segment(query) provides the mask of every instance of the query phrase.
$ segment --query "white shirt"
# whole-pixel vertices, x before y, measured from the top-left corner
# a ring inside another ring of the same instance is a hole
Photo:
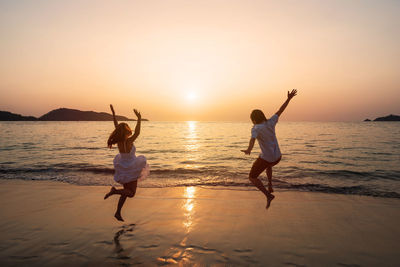
[[[262,123],[254,125],[251,131],[251,137],[256,138],[259,144],[261,151],[260,157],[265,160],[269,162],[273,162],[277,160],[281,157],[281,153],[279,147],[275,132],[275,126],[278,121],[278,115],[274,114],[270,119]]]

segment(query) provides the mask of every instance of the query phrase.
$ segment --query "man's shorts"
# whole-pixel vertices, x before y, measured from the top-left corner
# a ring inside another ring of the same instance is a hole
[[[257,178],[267,167],[271,167],[279,163],[281,159],[281,157],[279,157],[279,159],[274,162],[269,162],[259,157],[253,164],[253,165],[250,172],[249,177],[253,178]]]

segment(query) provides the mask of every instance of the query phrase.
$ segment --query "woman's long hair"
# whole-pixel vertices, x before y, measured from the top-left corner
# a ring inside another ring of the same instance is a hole
[[[127,134],[131,135],[132,133],[132,131],[127,123],[119,123],[115,129],[110,135],[107,142],[108,147],[111,148],[113,144],[115,144],[119,142],[124,141],[125,137]]]
[[[261,110],[256,109],[252,111],[250,117],[253,123],[255,124],[259,124],[265,121],[267,121],[267,119],[264,114]]]

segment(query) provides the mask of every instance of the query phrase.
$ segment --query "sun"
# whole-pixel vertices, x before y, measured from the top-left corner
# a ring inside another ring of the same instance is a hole
[[[186,93],[185,98],[187,101],[192,103],[196,101],[198,99],[198,95],[197,93],[193,91],[190,91]]]

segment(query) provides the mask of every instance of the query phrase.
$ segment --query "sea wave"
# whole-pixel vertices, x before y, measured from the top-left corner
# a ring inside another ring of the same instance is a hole
[[[382,181],[386,179],[396,183],[400,183],[400,172],[396,171],[390,171],[378,170],[374,172],[341,170],[324,170],[301,169],[294,167],[280,169],[274,177],[274,185],[277,189],[340,194],[359,195],[392,198],[400,198],[400,190],[392,189],[381,190],[383,187],[376,188],[373,183],[365,183],[365,181]],[[222,166],[214,166],[191,169],[189,168],[156,168],[151,170],[151,176],[139,186],[144,187],[165,187],[188,186],[204,186],[219,189],[228,187],[232,189],[249,190],[256,190],[247,179],[248,169],[242,172],[234,171],[229,171],[229,168]],[[0,166],[0,179],[51,180],[70,183],[80,185],[109,185],[114,173],[114,169],[107,166],[94,165],[81,163],[82,164],[64,164],[58,163],[49,167],[41,166],[26,168],[12,168],[5,165]],[[265,174],[260,177],[265,180]],[[329,177],[329,179],[323,179],[323,177]]]
[[[286,179],[296,179],[318,177],[326,177],[347,180],[352,179],[356,181],[375,179],[385,179],[389,180],[400,181],[400,171],[392,170],[358,171],[340,169],[320,170],[308,168],[290,167],[281,167],[274,170],[274,177],[283,177]],[[33,166],[16,168],[8,165],[8,163],[13,163],[14,162],[3,162],[0,166],[0,174],[36,173],[57,172],[88,172],[98,174],[114,174],[114,168],[108,166],[83,163],[68,164],[60,163],[49,165],[44,165],[37,164]],[[204,175],[214,175],[230,177],[241,177],[248,174],[249,170],[245,168],[241,171],[227,166],[219,165],[211,165],[206,167],[180,167],[174,168],[152,167],[151,173],[154,175],[183,175],[187,174],[203,176]],[[188,161],[184,164],[195,164],[195,161]]]

